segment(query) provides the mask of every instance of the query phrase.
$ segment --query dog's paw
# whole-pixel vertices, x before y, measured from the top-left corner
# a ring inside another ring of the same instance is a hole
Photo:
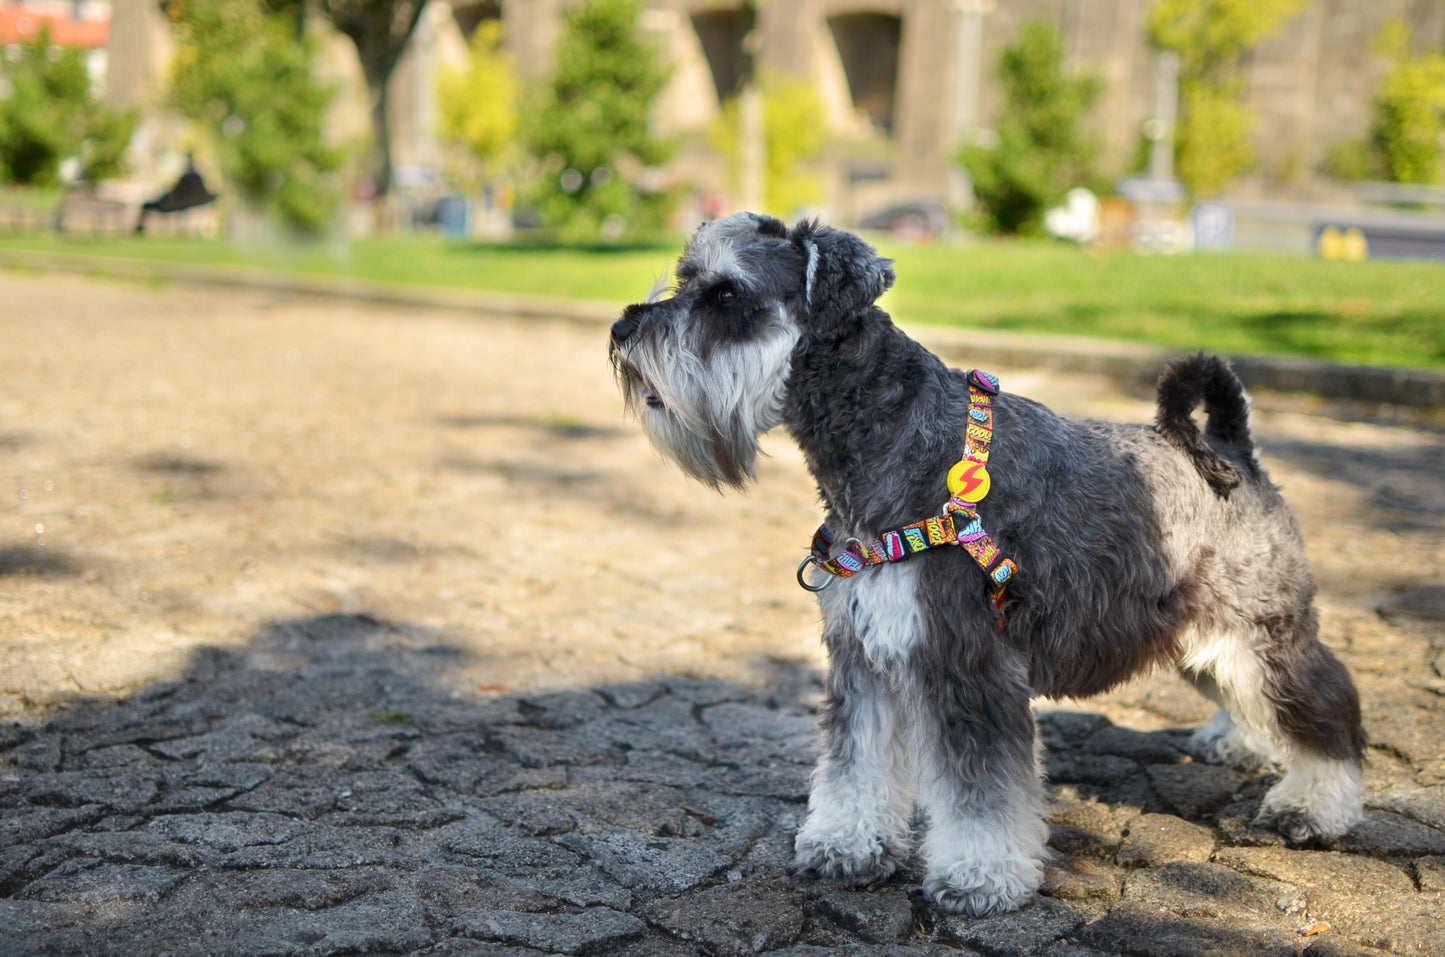
[[[1196,760],[1208,764],[1229,767],[1248,774],[1264,769],[1273,763],[1269,757],[1250,750],[1232,736],[1217,736],[1205,734],[1202,729],[1191,737],[1185,747],[1185,751]]]
[[[1253,822],[1254,826],[1274,828],[1294,844],[1337,840],[1363,819],[1364,786],[1360,767],[1353,762],[1303,757],[1297,757],[1284,777],[1268,791]]]
[[[1041,870],[1036,862],[1025,860],[1001,861],[989,868],[956,866],[927,876],[923,885],[924,892],[936,906],[945,911],[979,917],[1017,910],[1033,896],[1041,878]]]
[[[851,881],[858,886],[865,886],[890,879],[898,871],[903,854],[898,850],[890,847],[880,840],[869,841],[863,848],[846,850],[809,840],[800,835],[796,842],[792,873],[797,877],[806,879],[825,878],[839,878]]]
[[[1304,846],[1330,843],[1341,837],[1363,818],[1363,813],[1344,812],[1322,817],[1316,809],[1302,806],[1276,806],[1265,802],[1251,823],[1254,827],[1270,828],[1281,834],[1293,846]]]
[[[1273,829],[1282,835],[1290,845],[1298,847],[1323,843],[1338,835],[1326,834],[1324,830],[1304,808],[1277,808],[1266,805],[1261,807],[1252,822],[1252,826]]]
[[[1247,741],[1244,734],[1225,711],[1220,710],[1203,726],[1194,732],[1186,746],[1186,751],[1197,760],[1207,763],[1232,767],[1245,772],[1257,771],[1272,764],[1272,755],[1265,749]]]

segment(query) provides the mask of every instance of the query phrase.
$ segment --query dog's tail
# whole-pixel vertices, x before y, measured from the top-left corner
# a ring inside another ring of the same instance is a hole
[[[1241,484],[1240,466],[1253,475],[1255,471],[1254,448],[1249,427],[1249,402],[1239,378],[1225,359],[1201,352],[1172,361],[1158,380],[1156,429],[1167,441],[1189,457],[1198,472],[1218,495],[1227,498],[1230,491]],[[1202,399],[1208,417],[1203,436],[1190,415]],[[1205,435],[1235,451],[1238,464],[1226,459],[1206,440]]]

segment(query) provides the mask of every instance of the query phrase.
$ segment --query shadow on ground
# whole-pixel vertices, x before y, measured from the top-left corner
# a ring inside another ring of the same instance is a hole
[[[1367,493],[1367,504],[1383,512],[1374,522],[1381,527],[1395,529],[1436,529],[1445,527],[1445,444],[1416,446],[1385,451],[1373,450],[1364,451],[1345,444],[1318,443],[1284,439],[1271,439],[1266,446],[1267,454],[1323,477],[1346,482]]]
[[[1371,817],[1376,832],[1327,850],[1292,850],[1247,823],[1271,778],[1188,762],[1181,732],[1139,733],[1089,713],[1045,712],[1039,722],[1050,753],[1052,844],[1058,856],[1041,897],[1018,913],[979,920],[940,914],[922,899],[916,862],[892,883],[862,890],[834,881],[796,882],[787,875],[791,838],[804,813],[819,684],[815,673],[771,665],[758,686],[674,677],[549,694],[490,697],[450,685],[465,652],[431,631],[362,615],[335,615],[277,624],[240,648],[198,652],[185,675],[118,701],[75,701],[38,727],[0,726],[0,952],[19,954],[620,954],[1037,954],[1062,957],[1096,955],[1297,954],[1304,930],[1328,921],[1329,954],[1353,954],[1357,943],[1386,944],[1404,952],[1445,953],[1438,919],[1445,834],[1426,823],[1441,803]]]
[[[41,545],[21,544],[0,547],[0,576],[25,575],[50,576],[72,576],[79,573],[75,562],[64,552]]]

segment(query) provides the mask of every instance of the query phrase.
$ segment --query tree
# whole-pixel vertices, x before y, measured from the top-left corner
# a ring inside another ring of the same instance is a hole
[[[315,0],[317,7],[339,31],[351,39],[355,46],[369,94],[372,128],[377,159],[375,178],[377,195],[384,196],[390,192],[393,170],[389,113],[389,84],[392,73],[405,50],[426,5],[426,0]]]
[[[815,86],[807,81],[786,76],[768,75],[761,80],[766,166],[762,212],[788,217],[821,197],[822,189],[817,177],[805,171],[804,165],[820,155],[826,140],[826,129],[818,120],[824,110],[824,104]],[[735,170],[740,162],[739,97],[731,97],[726,103],[721,115],[710,131],[710,138],[714,146],[727,157]]]
[[[53,185],[59,180],[61,161],[73,157],[80,161],[80,180],[95,182],[118,174],[138,117],[133,111],[119,113],[104,107],[94,95],[80,51],[53,47],[47,26],[33,41],[19,44],[10,51],[0,50],[0,78],[8,88],[8,95],[0,100],[0,177],[7,181],[40,186]]]
[[[323,135],[325,112],[335,92],[313,82],[314,44],[307,38],[297,38],[294,24],[287,17],[270,14],[257,0],[173,0],[168,9],[176,34],[176,51],[172,64],[171,99],[179,110],[211,133],[224,177],[251,206],[275,212],[287,224],[302,231],[317,232],[331,219],[340,201],[340,190],[332,174],[341,167],[342,153],[327,143]]]
[[[626,231],[661,227],[668,211],[666,196],[642,188],[638,181],[646,169],[666,160],[672,147],[651,135],[651,105],[669,75],[656,48],[641,37],[637,29],[642,0],[589,0],[568,9],[556,50],[556,71],[528,116],[525,136],[533,155],[542,158],[541,178],[531,196],[545,225],[570,238],[594,238]]]
[[[1062,201],[1069,189],[1089,182],[1097,146],[1081,129],[1081,122],[1100,92],[1100,82],[1095,76],[1067,77],[1063,71],[1063,38],[1056,28],[1044,21],[1026,22],[1016,42],[1002,51],[997,72],[1002,88],[1004,103],[997,126],[998,143],[991,147],[970,143],[961,151],[960,160],[972,179],[975,197],[990,230],[1008,234],[1038,233],[1046,210]]]
[[[1243,102],[1244,82],[1239,70],[1244,55],[1306,6],[1310,0],[1160,0],[1152,12],[1151,37],[1157,46],[1180,53],[1180,118],[1175,137],[1179,177],[1194,196],[1219,193],[1255,163],[1256,155],[1250,142],[1253,120]]]
[[[501,21],[489,20],[481,22],[470,41],[467,66],[463,69],[443,71],[437,77],[437,102],[439,114],[439,133],[444,139],[462,146],[480,164],[484,177],[495,176],[504,165],[515,142],[519,119],[517,104],[519,92],[512,57],[500,48]]]

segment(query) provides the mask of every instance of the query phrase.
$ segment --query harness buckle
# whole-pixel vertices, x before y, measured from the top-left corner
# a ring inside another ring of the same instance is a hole
[[[811,585],[805,576],[805,568],[811,564],[816,566],[816,561],[811,555],[804,558],[797,569],[796,576],[798,584],[806,591],[814,593],[821,592],[832,584],[836,576],[828,574],[820,585]]]

